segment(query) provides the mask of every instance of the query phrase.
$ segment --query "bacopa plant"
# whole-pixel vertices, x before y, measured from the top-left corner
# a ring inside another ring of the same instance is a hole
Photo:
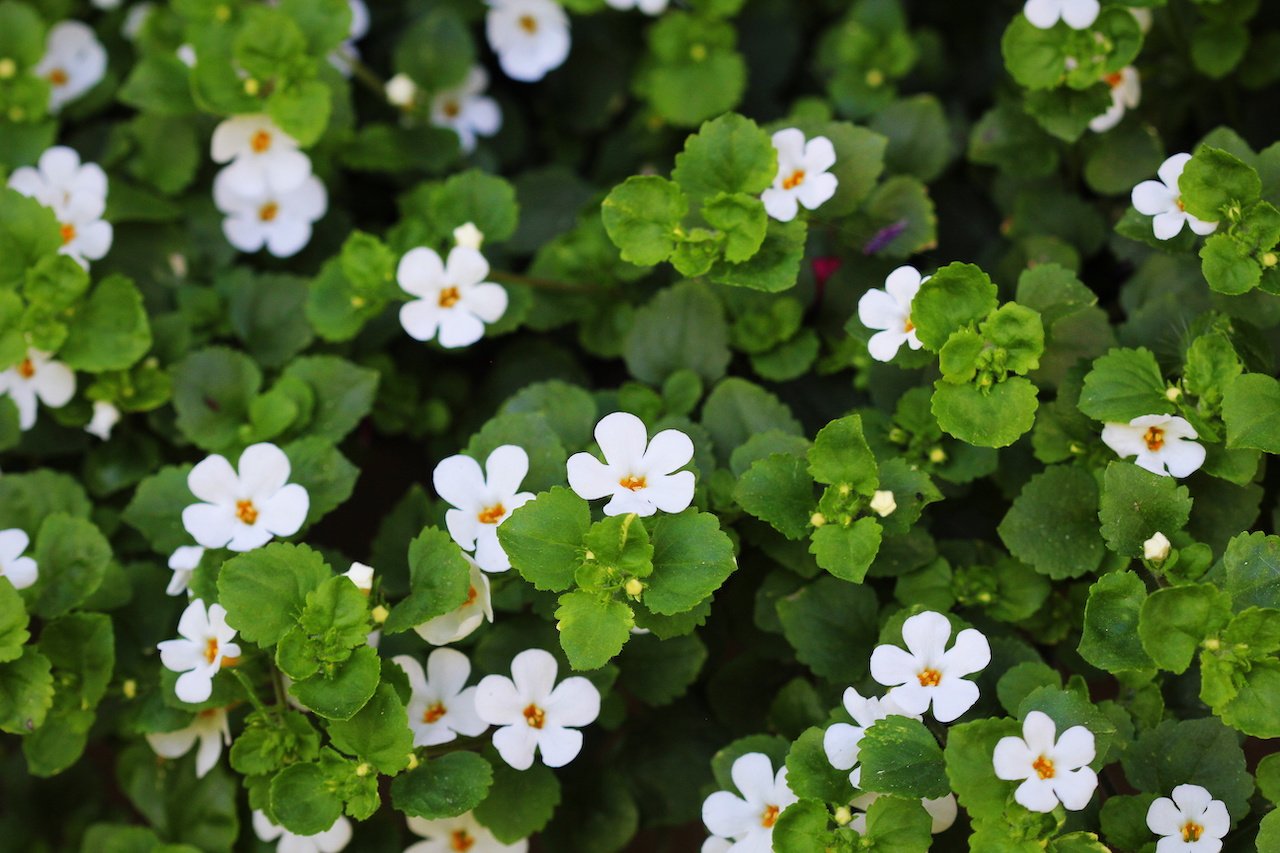
[[[1280,452],[1280,3],[1242,0],[0,0],[0,847],[6,850],[495,853],[915,853],[1196,853],[1280,851],[1280,481],[1269,457]]]

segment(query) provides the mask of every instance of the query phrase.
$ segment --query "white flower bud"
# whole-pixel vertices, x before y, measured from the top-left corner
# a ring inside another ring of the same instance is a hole
[[[881,517],[886,517],[896,511],[897,507],[896,501],[893,492],[886,490],[877,490],[874,494],[870,503],[870,509]]]
[[[419,88],[408,75],[401,73],[391,78],[386,84],[385,93],[388,100],[391,104],[403,108],[411,106],[415,99]]]
[[[1146,560],[1154,562],[1162,562],[1167,559],[1170,553],[1171,545],[1170,540],[1161,532],[1157,532],[1143,543],[1143,555]]]
[[[367,565],[357,562],[356,561],[344,575],[352,581],[358,589],[367,594],[372,588],[374,572],[373,568]]]
[[[456,245],[461,247],[473,249],[478,251],[484,243],[484,234],[471,221],[453,230],[453,235]]]

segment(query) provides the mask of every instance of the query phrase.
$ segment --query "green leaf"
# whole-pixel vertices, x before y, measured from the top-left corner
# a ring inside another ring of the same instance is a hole
[[[470,591],[470,567],[457,545],[448,534],[430,526],[410,543],[408,561],[410,577],[410,595],[394,607],[382,629],[388,634],[400,633],[453,610],[465,602]]]
[[[708,199],[721,193],[758,195],[771,185],[777,170],[777,156],[770,138],[755,122],[736,114],[727,114],[703,124],[699,131],[687,139],[684,149],[676,158],[672,178],[699,208]],[[664,24],[674,18],[684,16],[664,16]]]
[[[1153,354],[1145,348],[1131,349],[1115,349],[1095,361],[1092,368],[1085,378],[1079,401],[1079,410],[1098,421],[1126,423],[1142,415],[1174,413],[1178,410],[1166,396],[1166,385],[1160,368]]]
[[[1126,462],[1111,462],[1106,469],[1099,513],[1102,534],[1110,548],[1122,556],[1137,557],[1143,555],[1143,543],[1158,532],[1171,537],[1185,526],[1190,516],[1192,504],[1188,489],[1171,478],[1154,474]]]
[[[129,279],[116,275],[104,279],[74,313],[68,322],[68,337],[58,354],[58,358],[74,369],[95,372],[128,368],[141,358],[151,346],[152,337],[141,295]]]
[[[778,292],[790,289],[796,285],[805,251],[808,227],[804,220],[798,218],[785,224],[771,219],[761,249],[748,260],[738,263],[723,261],[715,263],[708,276],[714,283],[768,292]]]
[[[1225,591],[1231,595],[1235,609],[1239,610],[1252,606],[1280,608],[1280,536],[1269,536],[1259,532],[1237,535],[1230,541],[1223,559],[1225,570]]]
[[[869,656],[877,638],[876,619],[877,597],[870,588],[829,577],[820,577],[816,581],[777,601],[777,612],[787,641],[796,651],[796,657],[816,674],[838,683],[856,683],[867,675]]]
[[[690,610],[717,590],[737,567],[732,540],[722,531],[716,516],[690,509],[678,514],[660,516],[652,528],[651,539],[653,546],[653,572],[647,581],[642,600],[647,608],[657,614],[670,616]],[[510,520],[501,527],[509,526]]]
[[[997,307],[997,290],[989,277],[979,268],[971,264],[953,263],[939,270],[922,284],[911,305],[911,319],[921,343],[932,352],[938,352],[955,331],[982,320]]]
[[[174,393],[173,401],[178,427],[187,438],[202,449],[216,452],[224,450],[238,441],[241,425],[247,422],[250,405],[261,386],[262,375],[252,360],[241,353],[222,348],[209,348],[191,353],[173,369]]]
[[[865,838],[872,843],[871,849],[885,853],[900,853],[928,849],[931,844],[931,833],[932,819],[920,801],[912,799],[905,800],[897,797],[882,797],[871,803],[867,811],[867,820]]]
[[[931,799],[946,796],[951,790],[947,780],[942,750],[934,737],[922,723],[907,717],[893,715],[877,721],[867,729],[859,745],[859,761],[862,767],[861,787],[866,790],[918,799],[923,798]]]
[[[0,663],[9,662],[22,656],[24,646],[30,637],[27,627],[29,620],[23,600],[11,583],[6,580],[0,582]]]
[[[1213,291],[1229,295],[1238,295],[1246,293],[1259,285],[1262,279],[1262,268],[1253,257],[1249,247],[1227,234],[1215,234],[1208,238],[1199,253],[1202,263],[1202,269],[1205,279]]]
[[[793,436],[803,436],[803,430],[787,406],[776,397],[759,386],[737,377],[729,377],[718,383],[705,402],[702,414],[702,424],[712,436],[717,460],[723,465],[727,465],[733,452],[754,435],[774,430]]]
[[[463,452],[482,462],[499,446],[513,444],[522,447],[529,457],[529,469],[521,486],[526,490],[536,492],[564,483],[566,452],[548,418],[536,413],[504,413],[491,418],[479,432],[473,435]]]
[[[1226,428],[1226,439],[1228,448],[1250,448],[1273,454],[1280,454],[1280,425],[1276,423],[1275,413],[1280,405],[1280,381],[1264,374],[1252,373],[1238,376],[1226,385],[1222,406],[1222,413]]]
[[[1109,672],[1150,670],[1154,664],[1138,637],[1139,613],[1147,596],[1146,587],[1139,576],[1129,571],[1106,574],[1091,586],[1084,614],[1083,632],[1078,649],[1085,661]]]
[[[1143,648],[1158,667],[1179,674],[1188,668],[1196,652],[1207,638],[1215,636],[1231,621],[1231,595],[1210,584],[1196,584],[1157,589],[1142,602],[1137,629]]]
[[[833,520],[814,530],[809,551],[813,554],[818,565],[836,577],[852,583],[861,583],[880,548],[883,528],[875,518],[864,517],[847,526]]]
[[[703,217],[712,227],[725,234],[724,258],[731,263],[740,263],[753,257],[759,250],[765,238],[769,219],[762,202],[753,196],[742,193],[722,193],[708,199],[704,204],[701,211]]]
[[[846,803],[853,793],[848,772],[835,769],[828,760],[824,745],[825,729],[815,726],[805,730],[792,745],[786,757],[788,787],[800,797],[814,799],[829,803]]]
[[[390,683],[382,682],[368,703],[349,720],[330,722],[328,730],[334,746],[338,749],[371,764],[381,773],[394,776],[406,767],[413,748],[414,735],[409,726],[404,704]]]
[[[609,237],[619,249],[623,260],[642,266],[652,266],[669,259],[676,248],[678,229],[688,209],[688,200],[675,183],[657,176],[633,176],[612,190],[601,206],[602,219]]]
[[[1261,181],[1256,171],[1238,158],[1224,150],[1207,145],[1201,145],[1186,165],[1178,181],[1182,202],[1187,212],[1205,222],[1215,222],[1221,219],[1232,204],[1247,205],[1258,200],[1261,194]]]
[[[303,681],[295,682],[290,688],[290,692],[307,708],[330,720],[347,720],[357,713],[372,697],[379,683],[380,664],[377,652],[368,646],[361,646],[343,663],[336,666],[332,673],[323,672]]]
[[[809,472],[806,460],[789,453],[775,453],[755,461],[739,479],[734,491],[734,500],[748,513],[766,522],[789,539],[802,540],[808,531],[812,514],[815,507],[814,482]]]
[[[577,670],[591,670],[599,668],[620,653],[630,636],[630,630],[635,624],[631,609],[625,603],[593,593],[579,590],[562,594],[559,598],[559,606],[555,612],[561,643],[573,668]]]
[[[618,684],[646,704],[655,707],[666,705],[683,695],[697,678],[708,658],[708,652],[704,643],[694,634],[660,639],[656,634],[632,636],[617,661],[621,671]]]
[[[829,423],[818,433],[808,453],[809,472],[817,482],[842,487],[847,486],[861,495],[872,496],[879,483],[875,459],[864,437],[862,422],[860,415],[851,415]]]
[[[36,65],[40,60],[44,51],[46,27],[38,13],[25,3],[19,2],[2,2],[0,6],[0,55],[11,59],[21,70]]]
[[[197,501],[188,488],[187,481],[191,465],[164,467],[140,483],[122,514],[123,520],[142,534],[155,552],[168,556],[177,548],[191,543],[191,537],[186,531],[181,519],[182,508]]]
[[[233,777],[217,765],[201,780],[194,773],[194,752],[183,759],[185,767],[180,766],[176,772],[172,764],[158,761],[149,745],[137,741],[120,753],[115,775],[118,786],[127,796],[129,801],[156,831],[172,843],[187,844],[198,850],[229,850],[236,842],[240,828],[237,816],[237,798],[239,787]],[[178,852],[159,848],[167,853]]]
[[[309,292],[307,280],[299,277],[282,275],[253,275],[243,268],[238,268],[226,279],[230,292],[228,310],[232,328],[259,364],[266,367],[279,367],[284,365],[311,343],[314,334],[303,311]]]
[[[657,114],[676,126],[689,127],[734,108],[741,98],[747,82],[746,62],[735,49],[737,31],[731,24],[694,16],[684,12],[663,15],[648,31],[650,58],[635,80],[636,91],[648,98]],[[759,191],[743,190],[755,194]]]
[[[342,801],[331,787],[327,775],[318,763],[298,763],[285,768],[276,774],[270,784],[271,809],[277,822],[290,832],[300,836],[316,835],[329,829],[342,813]]]
[[[1099,501],[1096,481],[1087,470],[1069,466],[1052,466],[1029,480],[1006,514],[998,529],[1000,537],[1013,556],[1032,566],[1039,572],[1056,579],[1082,576],[1095,570],[1105,554],[1105,546],[1098,533],[1097,517],[1094,509]]]
[[[959,385],[940,380],[936,383],[931,405],[931,409],[943,431],[969,444],[980,447],[999,448],[1009,446],[1033,427],[1038,406],[1037,389],[1030,381],[1022,377],[1011,377],[986,388],[969,385]]]
[[[805,853],[816,850],[829,850],[831,814],[823,803],[814,799],[802,799],[787,807],[777,819],[770,837],[772,848],[777,853]]]
[[[424,15],[418,18],[396,43],[394,62],[396,69],[409,75],[419,87],[432,92],[445,91],[463,82],[475,61],[475,47],[466,22],[455,9],[447,7],[433,7]]]
[[[947,777],[958,801],[975,821],[999,821],[1003,818],[1007,802],[1014,786],[996,778],[992,763],[992,756],[999,739],[1009,736],[1021,736],[1021,726],[1016,720],[989,718],[953,726],[948,729],[947,743],[944,753]]]
[[[428,761],[415,769],[396,778],[391,785],[392,800],[396,809],[410,816],[434,820],[460,815],[473,809],[481,803],[493,782],[494,772],[489,762],[480,755],[470,752],[453,752]]]
[[[1201,682],[1200,699],[1211,707],[1223,722],[1246,734],[1263,738],[1280,737],[1280,728],[1274,710],[1280,699],[1280,664],[1275,657],[1280,648],[1280,609],[1249,608],[1236,616],[1223,632],[1219,645],[1207,644],[1201,656]]]
[[[345,502],[352,494],[359,471],[337,448],[331,440],[318,436],[311,436],[291,443],[282,448],[291,463],[291,480],[307,489],[310,502],[307,518],[307,524],[314,523]]]
[[[305,435],[323,437],[336,444],[345,438],[372,409],[379,378],[377,371],[359,367],[343,359],[330,356],[312,356],[291,361],[282,376],[305,382],[315,393],[316,407],[305,430]]]
[[[679,370],[690,369],[708,383],[723,377],[730,360],[729,333],[722,305],[708,287],[692,282],[686,282],[663,290],[648,304],[636,311],[632,328],[624,343],[624,354],[629,372],[635,378],[653,385],[660,385]]]
[[[35,589],[36,596],[33,612],[46,619],[52,619],[62,615],[86,601],[101,584],[112,556],[112,550],[107,540],[91,522],[60,513],[48,516],[40,527],[33,555],[39,569],[39,577]]]
[[[274,645],[297,622],[305,607],[307,596],[333,575],[321,554],[306,546],[283,543],[271,543],[262,548],[236,556],[224,563],[218,575],[218,601],[227,609],[227,622],[246,640],[264,646]]]
[[[532,501],[517,509],[498,528],[499,539],[514,568],[538,590],[563,591],[573,583],[575,570],[581,558],[582,543],[591,523],[589,505],[569,489],[558,486],[540,495]]]
[[[1127,781],[1138,790],[1166,794],[1181,784],[1197,784],[1213,792],[1215,798],[1223,801],[1231,815],[1243,815],[1249,812],[1248,800],[1253,791],[1253,779],[1247,771],[1239,736],[1213,717],[1183,720],[1170,719],[1143,733],[1124,751],[1121,760]]]
[[[513,844],[543,829],[551,819],[561,800],[561,788],[556,774],[544,765],[537,763],[525,771],[518,771],[501,762],[493,765],[493,782],[482,802],[475,807],[473,814],[480,823],[490,830],[499,841],[505,844]]]
[[[0,664],[0,731],[21,735],[27,735],[42,725],[53,702],[54,688],[50,660],[33,647],[27,646],[19,658]]]
[[[51,209],[44,207],[40,202],[7,188],[0,189],[0,287],[14,287],[24,280],[27,271],[42,256],[53,255],[61,244],[59,225]],[[38,48],[43,54],[43,43]]]

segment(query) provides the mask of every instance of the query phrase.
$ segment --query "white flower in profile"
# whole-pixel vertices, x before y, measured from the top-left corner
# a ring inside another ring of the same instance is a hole
[[[280,839],[276,849],[278,853],[340,853],[349,843],[353,834],[352,826],[346,816],[340,816],[330,828],[318,834],[309,836],[300,836],[290,832],[275,824],[262,811],[254,810],[252,818],[253,828],[258,838],[265,843]]]
[[[85,431],[104,441],[109,440],[113,428],[119,422],[121,414],[118,408],[109,401],[94,401],[91,420],[85,427]]]
[[[211,145],[212,158],[219,163],[231,163],[221,174],[229,188],[242,195],[254,197],[265,193],[282,194],[298,188],[312,173],[311,161],[299,148],[297,141],[282,130],[265,114],[236,115],[223,121],[214,130]]]
[[[961,630],[950,649],[945,648],[952,632],[950,623],[942,613],[926,611],[904,620],[902,632],[907,651],[893,645],[881,645],[874,648],[870,661],[871,674],[876,681],[891,688],[886,697],[910,714],[923,714],[931,705],[934,718],[944,723],[956,720],[980,698],[978,686],[963,677],[980,671],[990,663],[990,647],[984,635],[976,629]]]
[[[787,769],[783,765],[775,774],[770,759],[762,753],[746,753],[735,760],[730,770],[732,781],[740,794],[722,790],[711,794],[702,805],[702,820],[712,835],[735,842],[729,849],[737,853],[765,853],[772,849],[772,832],[779,815],[799,799],[787,785]]]
[[[188,753],[195,744],[199,742],[196,758],[196,776],[201,779],[216,765],[224,744],[230,746],[231,740],[226,708],[217,708],[200,711],[191,724],[184,728],[170,732],[145,734],[146,740],[157,755],[169,759],[177,759]]]
[[[344,574],[359,590],[367,595],[371,592],[373,584],[373,580],[375,572],[372,567],[362,563],[357,562],[353,562],[350,568]]]
[[[503,445],[490,452],[483,472],[478,462],[469,456],[459,454],[442,460],[433,471],[433,484],[438,494],[454,508],[446,511],[446,525],[455,542],[465,551],[474,552],[475,560],[483,570],[490,572],[504,572],[511,568],[511,564],[497,537],[497,528],[518,508],[534,498],[533,493],[518,491],[528,469],[528,457],[523,448],[515,445]]]
[[[567,678],[556,685],[557,662],[551,654],[541,649],[528,649],[516,655],[511,664],[512,679],[499,675],[487,675],[478,685],[475,701],[477,714],[486,723],[499,727],[493,736],[493,744],[505,762],[516,770],[525,770],[532,766],[535,750],[539,752],[543,764],[553,768],[567,765],[579,754],[584,736],[577,729],[594,721],[600,713],[600,693],[588,679],[578,676]]]
[[[1026,17],[1036,28],[1047,29],[1054,27],[1059,20],[1065,21],[1069,27],[1079,30],[1088,29],[1096,20],[1101,9],[1099,0],[1027,0],[1023,10]]]
[[[772,187],[763,192],[761,199],[769,216],[781,222],[790,222],[797,216],[800,205],[814,211],[834,195],[838,186],[838,179],[828,171],[837,162],[834,146],[828,138],[819,136],[807,141],[802,131],[794,127],[774,132],[772,142],[777,154],[778,168]]]
[[[166,595],[175,596],[187,591],[191,577],[203,558],[206,548],[199,546],[180,546],[169,557],[167,566],[174,572],[166,589]]]
[[[475,149],[478,136],[493,136],[502,126],[502,111],[495,100],[484,95],[489,83],[488,73],[482,66],[476,65],[471,68],[465,80],[455,88],[438,93],[433,97],[431,105],[431,121],[434,125],[452,130],[458,135],[461,151],[466,155]]]
[[[108,182],[105,172],[95,163],[81,163],[80,155],[73,149],[65,146],[54,146],[42,153],[36,168],[22,167],[14,171],[9,180],[10,187],[50,208],[59,222],[61,243],[59,253],[70,256],[87,269],[88,261],[100,260],[110,249],[114,236],[111,224],[103,220],[108,192]]]
[[[1111,88],[1112,104],[1105,112],[1090,121],[1089,126],[1092,131],[1099,133],[1106,132],[1119,124],[1128,110],[1136,108],[1141,102],[1141,88],[1140,75],[1135,67],[1127,66],[1119,71],[1108,75],[1104,79]]]
[[[919,350],[922,346],[911,318],[911,305],[921,286],[930,277],[922,277],[919,271],[910,266],[901,266],[889,274],[885,281],[885,289],[870,289],[859,299],[858,310],[859,321],[868,328],[879,330],[868,342],[868,351],[876,361],[886,362],[891,361],[905,342],[911,350]]]
[[[1097,774],[1087,765],[1095,759],[1095,737],[1085,726],[1072,726],[1055,738],[1056,726],[1052,718],[1040,711],[1030,711],[1022,724],[1023,737],[1012,736],[1003,738],[998,742],[993,753],[993,765],[996,777],[1008,781],[1024,780],[1015,791],[1015,800],[1029,810],[1043,813],[1052,811],[1060,802],[1067,810],[1078,811],[1087,805],[1097,786]]]
[[[648,15],[655,16],[666,10],[669,0],[606,0],[607,5],[618,10],[624,10],[636,9]]]
[[[257,443],[245,449],[239,459],[237,472],[223,456],[211,455],[194,467],[188,476],[188,489],[202,502],[186,507],[182,513],[184,528],[205,548],[226,548],[239,552],[248,551],[266,544],[275,536],[291,536],[301,528],[309,509],[309,497],[305,488],[297,484],[289,484],[290,463],[283,451],[272,443]]]
[[[503,72],[512,79],[524,82],[534,82],[543,78],[545,74],[563,64],[568,56],[571,42],[568,16],[560,5],[552,0],[487,0],[489,7],[486,17],[486,36],[491,49],[496,53]]]
[[[485,281],[491,268],[480,252],[463,246],[452,248],[445,263],[433,249],[415,248],[402,257],[397,270],[397,280],[401,288],[415,298],[404,304],[399,311],[400,324],[413,339],[421,341],[437,339],[442,347],[455,348],[471,345],[483,337],[485,324],[496,323],[507,310],[508,294],[500,285]]]
[[[404,853],[455,853],[460,850],[469,853],[526,853],[529,841],[522,839],[511,844],[505,844],[497,840],[489,829],[478,822],[471,811],[456,817],[432,820],[415,817],[407,817],[408,829],[425,840],[407,847]]]
[[[280,258],[293,257],[311,241],[314,223],[326,215],[328,199],[324,184],[314,176],[307,176],[297,187],[281,193],[264,184],[254,193],[242,193],[235,184],[229,168],[221,171],[215,179],[213,188],[215,205],[226,216],[221,227],[230,245],[243,252],[257,252],[265,246],[270,255]]]
[[[226,610],[219,604],[214,604],[207,609],[203,601],[198,599],[191,601],[180,618],[177,629],[181,638],[163,641],[158,644],[162,664],[168,669],[181,674],[175,686],[175,694],[182,702],[199,703],[208,700],[212,691],[212,679],[222,667],[235,665],[240,654],[239,645],[232,642],[237,632],[226,623]]]
[[[1132,192],[1131,202],[1140,214],[1154,216],[1153,225],[1154,235],[1161,240],[1168,240],[1178,235],[1186,223],[1196,235],[1206,236],[1215,232],[1218,222],[1206,222],[1186,212],[1181,197],[1179,179],[1192,155],[1187,153],[1180,153],[1168,158],[1158,169],[1159,180],[1148,180],[1137,185]]]
[[[942,797],[931,799],[922,799],[920,802],[931,818],[931,834],[938,834],[947,830],[953,825],[958,815],[958,805],[954,794],[948,794]],[[849,805],[856,811],[848,825],[861,835],[865,835],[867,824],[866,810],[882,795],[876,792],[866,792],[854,798]]]
[[[58,113],[64,105],[86,93],[104,78],[107,66],[107,53],[91,28],[82,22],[69,20],[54,25],[48,32],[45,54],[33,70],[36,75],[49,81],[51,89],[49,110]]]
[[[421,664],[415,658],[400,654],[391,659],[407,674],[411,689],[411,697],[407,707],[410,727],[414,734],[414,747],[431,746],[451,742],[459,736],[476,737],[485,732],[489,726],[476,713],[476,687],[464,687],[471,671],[470,661],[463,653],[447,648],[437,648],[428,657],[425,675]]]
[[[6,577],[16,589],[24,589],[33,585],[38,577],[38,567],[35,559],[23,555],[30,543],[29,535],[21,529],[11,528],[0,532],[0,576]]]
[[[877,721],[893,715],[907,716],[919,720],[921,715],[907,713],[890,698],[862,697],[855,688],[849,687],[843,694],[843,705],[857,724],[835,723],[826,729],[823,742],[824,750],[830,763],[837,769],[850,771],[850,782],[855,788],[860,786],[860,768],[858,764],[860,742],[869,728]]]
[[[17,365],[0,373],[0,394],[8,394],[18,410],[20,430],[27,431],[36,424],[39,402],[51,408],[60,408],[66,405],[75,394],[76,382],[74,372],[63,363],[51,360],[49,354],[29,348],[26,358]]]
[[[469,565],[469,584],[467,597],[461,605],[448,613],[435,617],[420,625],[414,627],[414,631],[430,645],[442,646],[461,640],[475,631],[486,619],[492,623],[494,618],[492,607],[489,580],[470,556],[463,554]]]
[[[607,516],[634,514],[649,517],[659,510],[670,513],[680,513],[692,503],[695,480],[693,472],[678,470],[690,462],[694,452],[693,442],[685,433],[675,429],[662,430],[649,441],[644,423],[635,414],[616,412],[601,419],[596,425],[594,435],[605,458],[604,464],[588,452],[575,453],[567,462],[568,483],[578,495],[587,500],[610,497],[603,511]]]
[[[1156,474],[1178,478],[1185,478],[1201,467],[1206,457],[1206,448],[1194,441],[1199,436],[1191,424],[1183,418],[1169,415],[1156,414],[1137,417],[1127,423],[1105,423],[1102,433],[1102,441],[1121,458],[1136,457],[1134,461],[1139,467]]]
[[[1147,826],[1152,832],[1161,837],[1156,846],[1156,853],[1218,853],[1223,847],[1222,839],[1230,830],[1230,816],[1223,802],[1215,799],[1207,789],[1198,785],[1184,784],[1173,788],[1171,798],[1158,798],[1150,805],[1146,818]]]

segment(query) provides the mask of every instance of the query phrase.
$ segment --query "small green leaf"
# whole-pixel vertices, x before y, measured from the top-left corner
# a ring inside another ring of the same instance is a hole
[[[270,784],[270,792],[272,812],[281,826],[299,836],[316,835],[329,829],[338,819],[342,811],[342,802],[328,783],[327,775],[318,763],[298,763],[285,768],[275,775]]]
[[[856,683],[867,675],[869,657],[877,638],[876,620],[877,600],[875,593],[868,587],[825,576],[776,602],[777,612],[787,641],[796,651],[796,657],[816,674],[838,683]]]
[[[372,697],[379,683],[380,664],[377,652],[369,646],[361,646],[343,663],[338,665],[330,672],[323,672],[303,681],[295,682],[290,688],[290,692],[307,708],[330,720],[347,720],[357,713]]]
[[[1169,537],[1184,528],[1190,516],[1192,501],[1188,489],[1171,478],[1154,474],[1127,462],[1111,462],[1106,469],[1099,513],[1102,534],[1110,548],[1122,556],[1137,557],[1142,556],[1144,542],[1159,532]]]
[[[999,525],[998,533],[1012,555],[1034,567],[1037,571],[1056,579],[1080,576],[1096,570],[1105,553],[1105,546],[1099,534],[1096,511],[1098,493],[1096,481],[1086,469],[1068,466],[1053,466],[1036,475],[1025,485]]]
[[[953,263],[939,270],[922,284],[911,305],[911,318],[920,341],[931,351],[938,352],[954,332],[970,324],[975,324],[987,317],[997,306],[997,288],[988,276],[979,268],[971,264]]]
[[[1078,649],[1085,661],[1109,672],[1141,671],[1153,668],[1153,662],[1144,649],[1138,635],[1139,613],[1147,597],[1146,587],[1137,574],[1127,571],[1106,574],[1091,586],[1084,614],[1083,632]]]
[[[558,486],[551,489],[513,512],[498,529],[499,539],[513,566],[523,578],[540,590],[563,591],[573,583],[574,575],[581,558],[582,543],[591,523],[589,505],[568,488]]]
[[[758,195],[771,185],[777,170],[777,156],[769,136],[751,120],[735,114],[728,114],[704,123],[698,132],[688,138],[682,153],[676,156],[672,178],[699,207],[704,201],[721,193]],[[672,18],[684,16],[665,16],[664,25]]]
[[[1221,149],[1203,144],[1186,165],[1178,181],[1182,201],[1187,212],[1206,222],[1218,222],[1232,204],[1246,205],[1258,200],[1261,193],[1261,180],[1254,169],[1233,155]]]
[[[862,767],[861,787],[866,790],[918,799],[944,797],[951,791],[946,775],[943,753],[935,738],[921,722],[902,716],[893,715],[877,721],[867,730],[859,744],[859,761]]]
[[[562,646],[575,670],[591,670],[601,668],[620,652],[630,636],[630,630],[635,624],[631,609],[625,603],[581,590],[561,594],[555,616]]]
[[[831,485],[848,486],[861,495],[872,496],[878,485],[878,475],[875,459],[864,437],[862,422],[860,415],[851,415],[829,423],[818,433],[808,453],[809,472],[817,482]]]
[[[721,530],[717,516],[689,509],[679,514],[660,516],[652,528],[651,539],[653,546],[653,572],[647,581],[642,600],[647,608],[657,614],[670,616],[690,610],[714,593],[737,567],[732,540]]]
[[[676,248],[676,233],[688,209],[688,200],[675,183],[657,176],[633,176],[615,188],[603,202],[601,208],[604,225],[610,238],[620,250],[623,260],[642,266],[652,266],[669,259]]]
[[[329,722],[328,731],[336,748],[371,764],[381,773],[394,775],[407,767],[415,736],[409,726],[404,704],[389,683],[383,682],[378,687],[372,699],[358,712],[348,720]]]
[[[1037,389],[1028,379],[1015,376],[985,388],[967,384],[959,385],[940,380],[936,382],[931,404],[931,409],[943,431],[969,444],[980,447],[999,448],[1009,446],[1033,427],[1038,406]]]
[[[382,629],[389,634],[400,633],[457,608],[467,599],[470,587],[470,568],[460,549],[448,534],[433,527],[425,528],[410,544],[408,558],[410,581],[410,594],[393,608]]]
[[[1231,596],[1208,583],[1157,589],[1141,605],[1137,629],[1143,648],[1158,667],[1179,674],[1189,667],[1196,653],[1207,638],[1217,635],[1231,621]]]
[[[810,550],[819,566],[838,578],[853,583],[861,583],[880,548],[882,536],[882,527],[876,519],[864,516],[848,526],[832,521],[814,530]]]
[[[36,596],[33,612],[47,620],[63,615],[89,598],[102,582],[113,554],[109,542],[91,522],[63,514],[47,516],[35,539],[34,557],[39,569],[39,577],[35,588]]]
[[[408,815],[433,820],[456,816],[472,810],[482,802],[493,783],[494,771],[489,762],[480,755],[470,752],[453,752],[430,760],[412,771],[398,776],[392,783],[391,791],[394,807]]]
[[[1147,348],[1113,349],[1106,355],[1094,361],[1092,368],[1085,378],[1079,401],[1079,410],[1098,421],[1126,423],[1137,417],[1153,414],[1166,414],[1176,412],[1176,407],[1166,396],[1166,385],[1160,368],[1153,354]]]
[[[805,460],[789,453],[775,453],[757,460],[739,479],[734,492],[734,500],[748,513],[768,523],[790,540],[801,540],[807,534],[816,501],[814,483]]]
[[[1274,414],[1280,410],[1280,381],[1265,374],[1250,373],[1235,377],[1226,387],[1222,403],[1222,413],[1226,428],[1227,446],[1231,448],[1250,448],[1273,454],[1280,454],[1280,426]]]
[[[224,563],[218,577],[218,600],[227,611],[227,621],[246,640],[265,646],[274,645],[297,621],[304,609],[307,596],[332,576],[331,570],[320,554],[307,546],[282,543],[272,543],[262,548],[239,555]]]
[[[499,761],[493,767],[493,782],[482,802],[474,808],[474,816],[503,844],[513,844],[543,829],[550,820],[561,800],[561,788],[556,774],[544,765],[536,763],[526,771],[518,771]]]

